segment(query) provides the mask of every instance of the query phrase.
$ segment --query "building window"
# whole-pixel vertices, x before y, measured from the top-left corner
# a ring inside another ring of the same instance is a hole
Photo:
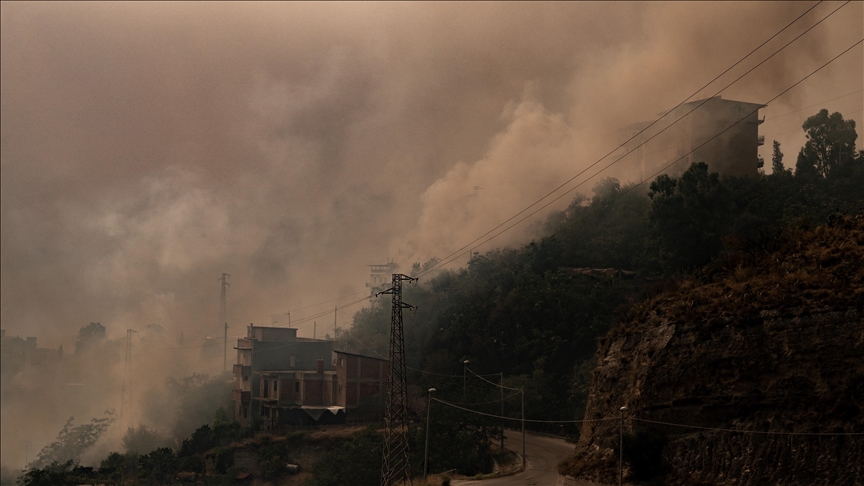
[[[340,367],[344,367],[345,365],[345,360],[344,358],[340,358]]]
[[[263,397],[266,398],[268,397],[269,384],[269,380],[264,379],[263,393]]]
[[[295,383],[295,393],[299,393],[300,391],[300,382],[298,381],[296,382]]]
[[[274,380],[273,383],[273,388],[274,396],[276,396],[277,388],[277,380]]]
[[[341,395],[342,393],[342,385],[339,385],[338,390],[338,394]]]

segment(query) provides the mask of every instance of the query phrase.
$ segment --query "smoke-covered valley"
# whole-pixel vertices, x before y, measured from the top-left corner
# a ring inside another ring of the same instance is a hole
[[[620,128],[672,108],[811,6],[799,3],[259,3],[2,3],[2,125],[0,129],[2,244],[2,326],[8,336],[37,336],[40,348],[65,349],[62,365],[31,366],[2,378],[2,465],[17,468],[53,438],[71,415],[80,423],[121,407],[126,329],[136,329],[131,386],[136,400],[125,423],[142,422],[169,435],[177,405],[165,384],[166,378],[222,371],[221,340],[216,358],[202,358],[201,344],[208,336],[221,339],[219,275],[231,273],[228,295],[229,347],[248,323],[286,325],[289,311],[301,336],[332,332],[334,316],[310,317],[364,295],[369,264],[395,260],[405,272],[414,263],[449,255],[581,171],[621,143]],[[802,121],[822,106],[861,121],[862,56],[860,46],[760,112],[767,120],[759,129],[769,142],[759,152],[769,160],[772,138],[796,149],[803,144]],[[725,92],[723,98],[764,103],[862,37],[862,3],[851,3]],[[841,4],[829,1],[695,98],[708,97]],[[534,236],[541,213],[474,251],[527,242]],[[106,339],[95,352],[73,353],[80,328],[97,321],[106,327]],[[594,177],[581,176],[578,192],[586,193],[604,176],[638,183],[637,176],[614,168]],[[122,432],[117,428],[97,452],[118,449]],[[357,307],[338,312],[336,326],[348,326]],[[572,199],[566,196],[548,209],[562,209]]]

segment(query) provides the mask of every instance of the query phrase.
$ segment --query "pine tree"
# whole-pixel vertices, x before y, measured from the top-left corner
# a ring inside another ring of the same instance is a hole
[[[773,141],[772,162],[772,173],[776,175],[781,175],[787,172],[783,163],[783,157],[784,155],[780,149],[781,144],[775,140]]]

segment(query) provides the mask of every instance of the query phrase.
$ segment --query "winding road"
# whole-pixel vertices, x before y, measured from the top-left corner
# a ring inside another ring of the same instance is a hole
[[[525,471],[515,475],[485,480],[462,480],[452,481],[452,485],[495,486],[515,486],[519,485],[534,486],[547,486],[564,485],[563,478],[559,481],[557,470],[558,463],[574,451],[574,445],[558,438],[530,434],[526,434],[525,443],[527,466]],[[505,436],[505,446],[509,449],[521,454],[522,446],[521,432],[507,430]]]

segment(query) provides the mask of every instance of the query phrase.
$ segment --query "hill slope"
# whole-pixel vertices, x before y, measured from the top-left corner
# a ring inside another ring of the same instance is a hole
[[[741,258],[733,270],[709,283],[684,282],[679,288],[648,301],[601,341],[585,414],[586,419],[617,417],[621,406],[626,405],[625,434],[654,427],[655,448],[663,447],[662,457],[672,468],[667,480],[676,484],[860,484],[864,479],[864,435],[804,435],[864,433],[864,218],[841,217],[811,231],[790,231],[768,248]],[[619,420],[586,423],[573,457],[561,466],[562,473],[608,482],[617,480],[617,460],[613,449],[618,444]],[[651,421],[709,428],[704,429],[658,424]],[[630,477],[645,472],[629,469]]]

